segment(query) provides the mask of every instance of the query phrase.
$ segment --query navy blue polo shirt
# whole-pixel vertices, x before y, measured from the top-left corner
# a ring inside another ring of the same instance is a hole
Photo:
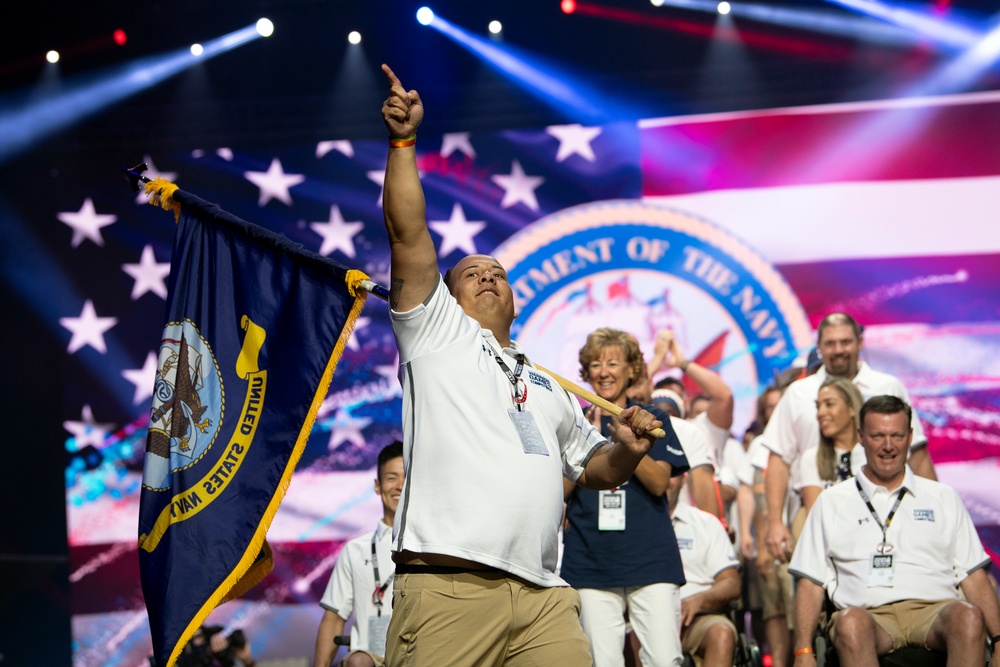
[[[625,531],[598,531],[600,492],[577,486],[567,501],[567,516],[569,526],[564,535],[564,550],[560,576],[575,588],[594,588],[599,589],[642,586],[657,583],[685,584],[683,569],[665,495],[654,496],[634,475],[621,488],[625,493]],[[642,406],[662,421],[666,437],[657,440],[648,454],[653,460],[669,462],[673,476],[681,475],[690,468],[667,414],[654,406]],[[607,437],[610,432],[611,419],[605,416],[602,420],[601,431]],[[636,404],[628,400],[628,406]]]

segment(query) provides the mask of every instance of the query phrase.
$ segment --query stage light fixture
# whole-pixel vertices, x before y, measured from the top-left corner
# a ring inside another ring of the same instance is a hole
[[[198,43],[193,43],[190,48],[190,51],[192,55],[197,57],[203,55],[204,49],[202,45]]]
[[[60,56],[59,51],[51,50],[46,53],[46,60],[50,63],[55,64],[60,60]]]
[[[116,44],[120,46],[124,46],[127,41],[127,36],[124,30],[120,29],[116,29],[113,34],[113,39]]]
[[[488,29],[490,33],[496,35],[502,32],[503,28],[501,22],[497,20],[492,20],[488,25]]]
[[[423,6],[418,9],[416,15],[417,21],[422,25],[429,25],[434,19],[434,12],[429,7]]]
[[[357,31],[351,31],[348,35],[348,42],[353,45],[356,45],[360,43],[362,38],[360,33]]]
[[[78,123],[84,119],[123,100],[144,91],[200,62],[188,49],[178,49],[170,52],[144,57],[104,69],[66,78],[55,89],[32,87],[0,94],[0,165],[29,149],[53,133]],[[202,58],[211,58],[261,38],[256,26],[252,24],[204,43]]]
[[[274,25],[268,18],[260,18],[256,24],[256,32],[263,37],[268,37],[272,35],[274,31]]]
[[[572,14],[576,9],[576,4],[575,0],[562,0],[560,4],[562,11],[567,14]]]
[[[731,9],[730,3],[724,0],[717,5],[717,10],[720,15],[726,15],[730,13]]]

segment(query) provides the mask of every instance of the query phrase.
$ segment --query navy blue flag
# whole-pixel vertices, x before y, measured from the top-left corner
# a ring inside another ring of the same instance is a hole
[[[245,592],[268,573],[273,565],[265,536],[291,478],[333,374],[365,299],[356,284],[363,276],[180,190],[171,195],[180,211],[171,264],[166,320],[162,335],[148,433],[140,503],[139,536],[140,572],[157,664],[170,667],[195,631],[216,606]]]

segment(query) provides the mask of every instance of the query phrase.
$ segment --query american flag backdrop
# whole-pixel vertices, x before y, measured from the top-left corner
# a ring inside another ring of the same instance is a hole
[[[593,127],[566,125],[527,130],[418,136],[418,156],[428,202],[429,223],[445,268],[467,253],[489,252],[538,219],[574,205],[610,199],[648,199],[700,216],[756,249],[788,282],[813,326],[831,310],[846,310],[866,326],[863,356],[874,368],[895,374],[906,384],[925,426],[940,477],[962,494],[991,556],[1000,563],[1000,497],[996,492],[1000,436],[1000,94],[981,94],[646,120]],[[26,261],[8,268],[25,296],[45,301],[44,317],[58,337],[65,375],[61,388],[67,453],[66,486],[76,665],[139,665],[150,652],[149,629],[139,583],[135,535],[145,439],[164,310],[174,219],[130,192],[112,170],[89,156],[90,167],[69,186],[47,194],[48,217],[24,250]],[[381,509],[372,488],[377,450],[401,435],[397,359],[385,304],[370,298],[355,328],[268,540],[274,549],[275,570],[242,599],[222,606],[211,620],[245,630],[258,658],[311,656],[321,610],[317,603],[345,539],[372,529]],[[144,156],[150,171],[223,208],[388,284],[388,248],[380,209],[385,140],[350,141],[318,136],[310,144],[206,146]],[[737,435],[744,430],[757,386],[740,388]]]

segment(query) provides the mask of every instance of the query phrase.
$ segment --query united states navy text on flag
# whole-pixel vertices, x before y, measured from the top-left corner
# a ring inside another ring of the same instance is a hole
[[[263,541],[305,444],[336,365],[364,301],[348,287],[348,270],[331,260],[305,250],[282,237],[233,216],[189,194],[177,190],[172,196],[181,206],[172,259],[166,318],[160,347],[144,465],[139,524],[140,572],[157,664],[171,666],[194,631],[217,605],[244,592],[271,571],[270,550]]]

